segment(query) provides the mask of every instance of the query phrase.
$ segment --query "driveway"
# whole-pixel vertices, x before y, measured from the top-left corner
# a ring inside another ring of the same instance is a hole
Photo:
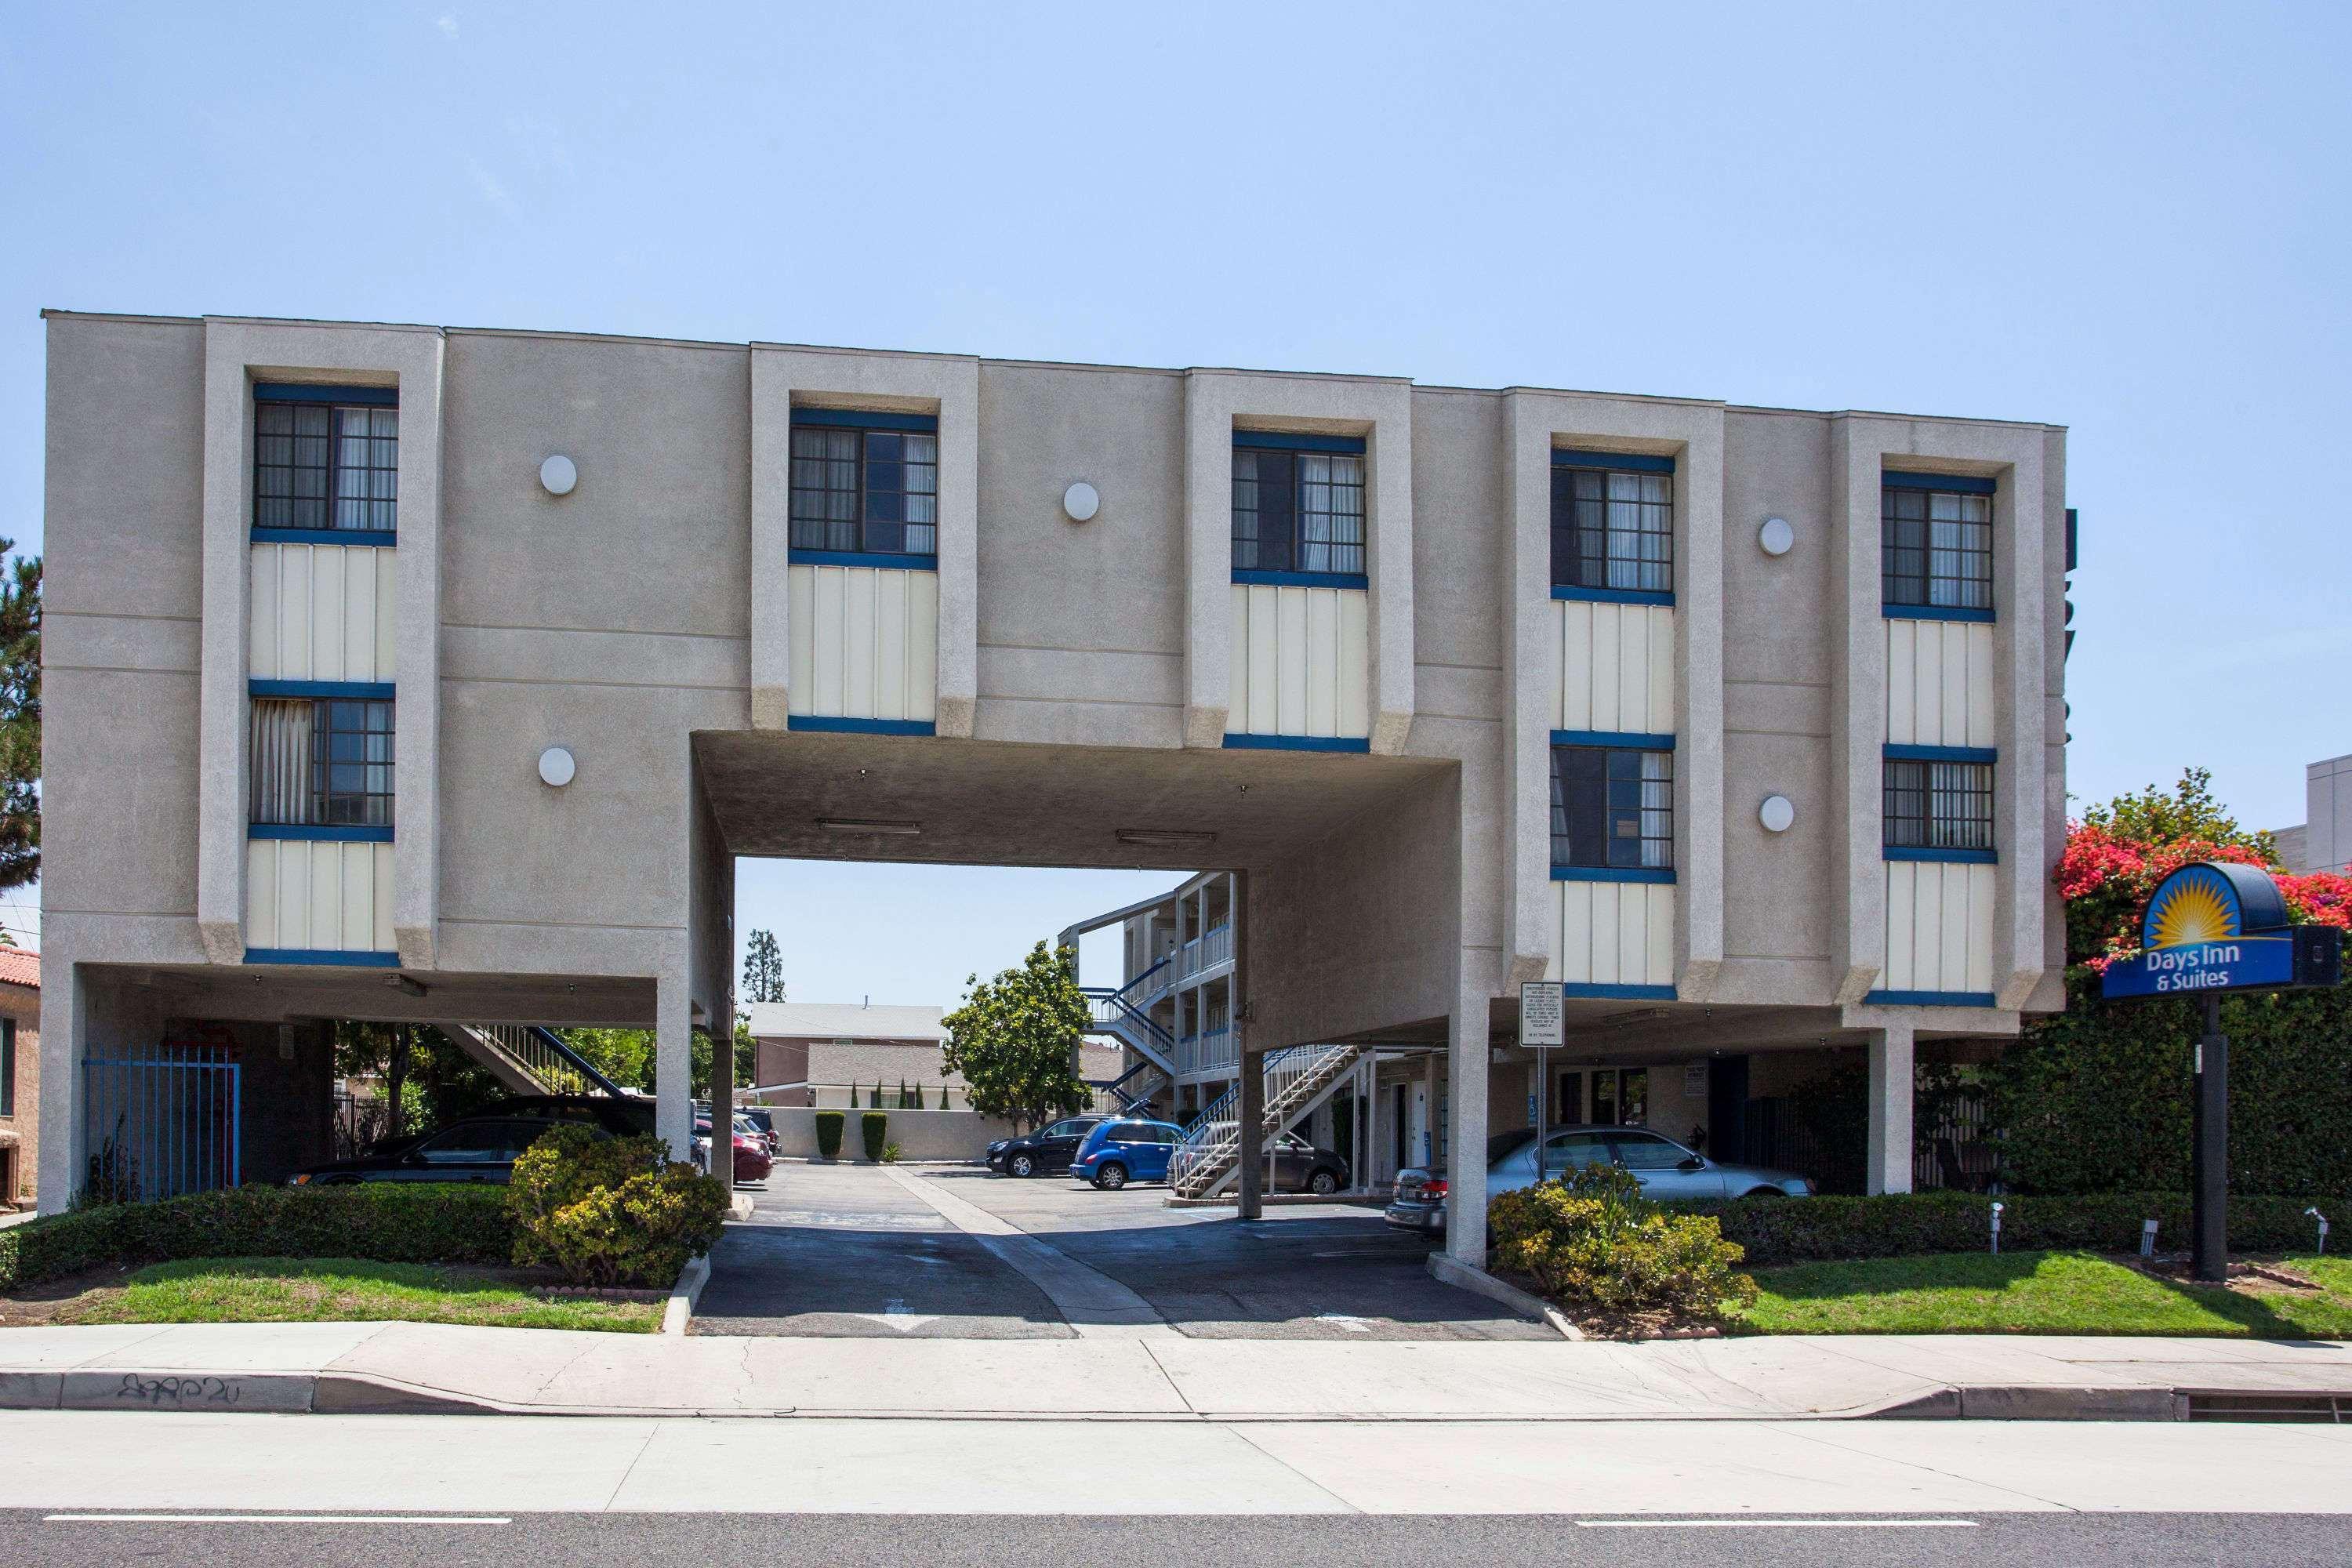
[[[1019,1181],[967,1166],[890,1167],[779,1163],[749,1223],[731,1226],[713,1255],[713,1274],[693,1324],[695,1333],[1025,1338],[1152,1332],[1198,1338],[1555,1340],[1552,1331],[1426,1274],[1427,1240],[1387,1227],[1375,1209],[1338,1203],[1270,1207],[1264,1220],[1240,1223],[1230,1208],[1169,1210],[1158,1185],[1100,1193],[1060,1176]],[[1093,1313],[1104,1300],[1125,1300],[1131,1312]]]

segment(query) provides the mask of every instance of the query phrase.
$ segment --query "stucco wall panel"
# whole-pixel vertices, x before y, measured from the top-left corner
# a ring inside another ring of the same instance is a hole
[[[793,663],[789,710],[797,715],[930,721],[936,715],[938,575],[929,572],[869,568],[794,565],[790,570]]]

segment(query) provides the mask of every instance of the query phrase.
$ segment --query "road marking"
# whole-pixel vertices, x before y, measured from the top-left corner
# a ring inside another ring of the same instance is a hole
[[[393,1516],[374,1514],[175,1513],[109,1512],[105,1513],[55,1513],[43,1516],[46,1522],[229,1523],[360,1523],[363,1524],[497,1526],[511,1523],[508,1516]]]
[[[1580,1528],[1650,1528],[1665,1529],[1696,1528],[1975,1528],[1979,1522],[1973,1520],[1896,1518],[1882,1519],[1792,1519],[1719,1518],[1712,1519],[1648,1519],[1579,1520],[1575,1521]]]

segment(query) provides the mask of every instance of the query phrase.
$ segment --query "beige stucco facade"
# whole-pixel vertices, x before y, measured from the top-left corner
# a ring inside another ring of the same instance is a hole
[[[1576,656],[1547,579],[1549,453],[1588,448],[1675,461],[1673,614],[1640,633],[1643,694],[1667,693],[1675,752],[1673,896],[1642,901],[1644,994],[1572,996],[1570,1027],[1625,1051],[1868,1044],[1892,1066],[1924,1035],[2002,1036],[2062,998],[2049,869],[2063,819],[2062,616],[2064,432],[2039,424],[1744,408],[1706,400],[1421,386],[1397,377],[1164,370],[537,332],[54,313],[48,326],[44,1204],[63,1205],[82,1144],[73,1064],[97,1038],[156,1032],[171,1017],[403,1016],[656,1027],[665,1129],[680,1138],[689,1032],[729,1027],[733,854],[1234,870],[1244,1051],[1357,1037],[1446,1046],[1452,1144],[1478,1147],[1487,1117],[1489,1047],[1514,1037],[1518,982],[1559,974],[1562,899],[1548,866],[1547,750]],[[251,963],[245,721],[257,633],[250,518],[252,384],[269,380],[397,387],[402,420],[396,597],[386,609],[398,741],[389,953],[378,965]],[[1998,837],[1980,1005],[1886,1002],[1888,876],[1878,851],[1890,644],[1878,600],[1879,474],[1903,467],[1979,477],[1997,485],[1997,605],[1979,705],[1998,751]],[[1237,429],[1360,441],[1366,510],[1359,737],[1240,733],[1230,547],[1232,441]],[[938,555],[921,595],[845,590],[826,614],[898,681],[900,710],[824,715],[798,686],[787,444],[795,409],[878,410],[936,421]],[[867,602],[931,617],[926,638],[845,626]],[[535,772],[546,747],[568,747],[578,775],[555,788]],[[573,458],[577,489],[551,494],[540,465]],[[1793,527],[1787,554],[1758,548],[1767,516]],[[1079,479],[1101,497],[1086,522],[1061,503]],[[1794,805],[1786,832],[1759,826],[1766,795]],[[909,648],[932,714],[908,716]]]

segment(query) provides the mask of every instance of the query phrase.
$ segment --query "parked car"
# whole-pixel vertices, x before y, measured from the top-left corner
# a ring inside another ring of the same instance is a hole
[[[1066,1118],[1019,1137],[989,1144],[986,1158],[989,1169],[1024,1178],[1068,1169],[1086,1136],[1108,1119],[1098,1115],[1084,1115]]]
[[[600,1127],[614,1136],[651,1136],[655,1131],[655,1103],[652,1100],[596,1095],[511,1095],[493,1100],[472,1114],[480,1118],[492,1116],[583,1122]]]
[[[1072,1174],[1103,1190],[1118,1190],[1132,1182],[1165,1181],[1168,1176],[1171,1159],[1183,1136],[1183,1130],[1172,1123],[1134,1119],[1120,1119],[1100,1122],[1086,1136],[1071,1163]]]
[[[1542,1166],[1548,1179],[1590,1164],[1616,1163],[1635,1174],[1646,1196],[1661,1200],[1762,1196],[1809,1196],[1816,1190],[1811,1179],[1791,1172],[1713,1161],[1658,1133],[1638,1127],[1579,1125],[1548,1132]],[[1384,1215],[1390,1224],[1414,1230],[1443,1231],[1449,1184],[1443,1166],[1401,1170]],[[1487,1147],[1487,1191],[1489,1195],[1531,1186],[1537,1182],[1536,1135],[1531,1128],[1491,1136]]]
[[[781,1139],[774,1127],[772,1114],[767,1108],[757,1106],[739,1106],[734,1112],[739,1128],[747,1122],[758,1135],[772,1159],[781,1147]],[[707,1127],[711,1114],[710,1101],[706,1100],[691,1101],[692,1113],[698,1122]]]
[[[767,1144],[754,1124],[739,1114],[732,1124],[732,1159],[733,1181],[737,1184],[765,1183],[771,1175],[773,1163]],[[711,1169],[711,1121],[704,1116],[694,1122],[694,1163],[706,1173]]]
[[[465,1118],[425,1132],[383,1142],[364,1154],[299,1170],[287,1179],[289,1185],[396,1182],[509,1183],[515,1160],[549,1130],[555,1118],[500,1113]],[[610,1130],[591,1120],[585,1123],[604,1136],[614,1136]]]
[[[1296,1132],[1286,1132],[1273,1142],[1268,1151],[1271,1162],[1267,1188],[1271,1191],[1326,1194],[1337,1192],[1351,1184],[1351,1168],[1344,1155],[1314,1144]],[[1211,1124],[1207,1134],[1212,1140],[1232,1138],[1236,1124],[1228,1121]]]

